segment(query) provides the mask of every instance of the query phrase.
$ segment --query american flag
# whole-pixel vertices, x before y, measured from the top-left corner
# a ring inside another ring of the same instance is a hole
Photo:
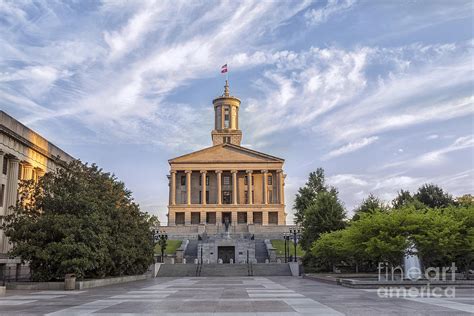
[[[228,72],[227,65],[228,64],[226,64],[222,66],[221,69],[221,73],[227,73]]]

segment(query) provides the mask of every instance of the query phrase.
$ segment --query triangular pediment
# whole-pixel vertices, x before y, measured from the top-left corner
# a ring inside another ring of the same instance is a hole
[[[273,162],[284,162],[284,160],[280,158],[269,155],[243,147],[231,144],[222,144],[207,148],[181,156],[169,160],[169,163],[192,163],[211,162],[215,163],[220,162],[220,163],[251,162],[260,162],[264,163]]]

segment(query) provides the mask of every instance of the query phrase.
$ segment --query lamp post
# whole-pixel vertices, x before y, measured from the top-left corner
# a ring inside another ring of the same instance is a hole
[[[295,227],[296,228],[290,229],[290,235],[293,235],[294,249],[294,262],[297,262],[297,247],[298,239],[300,235],[300,231],[301,232],[299,228]]]
[[[160,245],[161,253],[161,261],[163,264],[164,260],[164,253],[167,246],[167,244],[168,236],[165,231],[161,231],[155,230],[154,233],[154,241],[158,243]]]
[[[285,233],[283,234],[284,240],[285,262],[286,263],[288,262],[289,252],[289,241],[290,235],[289,233]]]

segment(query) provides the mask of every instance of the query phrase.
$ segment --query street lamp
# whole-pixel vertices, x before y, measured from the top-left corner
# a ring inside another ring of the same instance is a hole
[[[302,231],[298,228],[296,227],[292,229],[290,229],[290,235],[293,235],[294,249],[294,262],[297,262],[297,247],[298,239],[300,236],[300,232]]]
[[[161,231],[155,230],[154,233],[154,241],[158,243],[160,247],[161,251],[161,261],[163,264],[164,260],[164,253],[167,246],[168,235],[167,235],[165,231]]]
[[[289,245],[290,235],[289,233],[285,233],[283,234],[284,242],[285,259],[285,263],[289,262],[288,261],[289,253]]]

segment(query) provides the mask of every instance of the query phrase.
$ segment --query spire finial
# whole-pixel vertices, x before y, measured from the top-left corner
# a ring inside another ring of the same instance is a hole
[[[225,81],[224,92],[224,96],[228,97],[229,95],[229,87],[228,80]]]

